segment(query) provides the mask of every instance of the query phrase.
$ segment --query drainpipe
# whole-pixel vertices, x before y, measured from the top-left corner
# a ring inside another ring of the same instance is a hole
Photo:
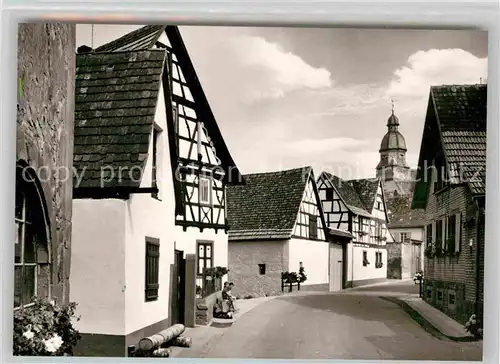
[[[475,199],[476,213],[476,252],[475,261],[476,259],[475,268],[476,289],[475,296],[475,308],[474,310],[477,317],[479,317],[479,304],[480,282],[480,266],[479,268],[480,262],[480,236],[481,220],[480,205],[477,199]]]

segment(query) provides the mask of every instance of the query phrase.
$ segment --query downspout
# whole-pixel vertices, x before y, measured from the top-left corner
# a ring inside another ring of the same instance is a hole
[[[474,304],[475,308],[474,311],[477,317],[479,317],[479,304],[480,282],[480,266],[479,268],[480,262],[480,238],[481,220],[480,205],[477,199],[474,199],[475,204],[476,208],[476,239],[475,274],[476,285],[475,290],[475,300]]]

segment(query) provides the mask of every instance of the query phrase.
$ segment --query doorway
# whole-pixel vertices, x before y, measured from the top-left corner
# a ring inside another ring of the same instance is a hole
[[[183,251],[175,250],[174,253],[174,261],[172,279],[173,277],[172,286],[172,308],[171,306],[172,317],[171,324],[184,324],[185,294],[185,260]]]

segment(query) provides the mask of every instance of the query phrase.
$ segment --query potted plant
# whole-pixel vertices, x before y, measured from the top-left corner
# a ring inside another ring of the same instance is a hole
[[[300,264],[298,276],[298,282],[301,283],[305,282],[307,280],[307,276],[306,276],[304,267],[303,266],[301,261]]]
[[[25,356],[73,356],[73,349],[81,338],[80,334],[73,326],[73,322],[80,320],[75,315],[76,303],[72,303],[62,306],[58,306],[54,302],[44,298],[36,298],[31,306],[14,311],[13,349],[14,355]]]

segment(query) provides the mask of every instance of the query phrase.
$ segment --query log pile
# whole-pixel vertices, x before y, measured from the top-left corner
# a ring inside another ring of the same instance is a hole
[[[139,341],[138,345],[129,347],[128,355],[132,357],[170,357],[171,353],[170,346],[175,346],[187,348],[191,346],[193,340],[189,337],[181,336],[185,329],[184,325],[180,324],[176,324],[168,328],[153,335],[144,338]]]

